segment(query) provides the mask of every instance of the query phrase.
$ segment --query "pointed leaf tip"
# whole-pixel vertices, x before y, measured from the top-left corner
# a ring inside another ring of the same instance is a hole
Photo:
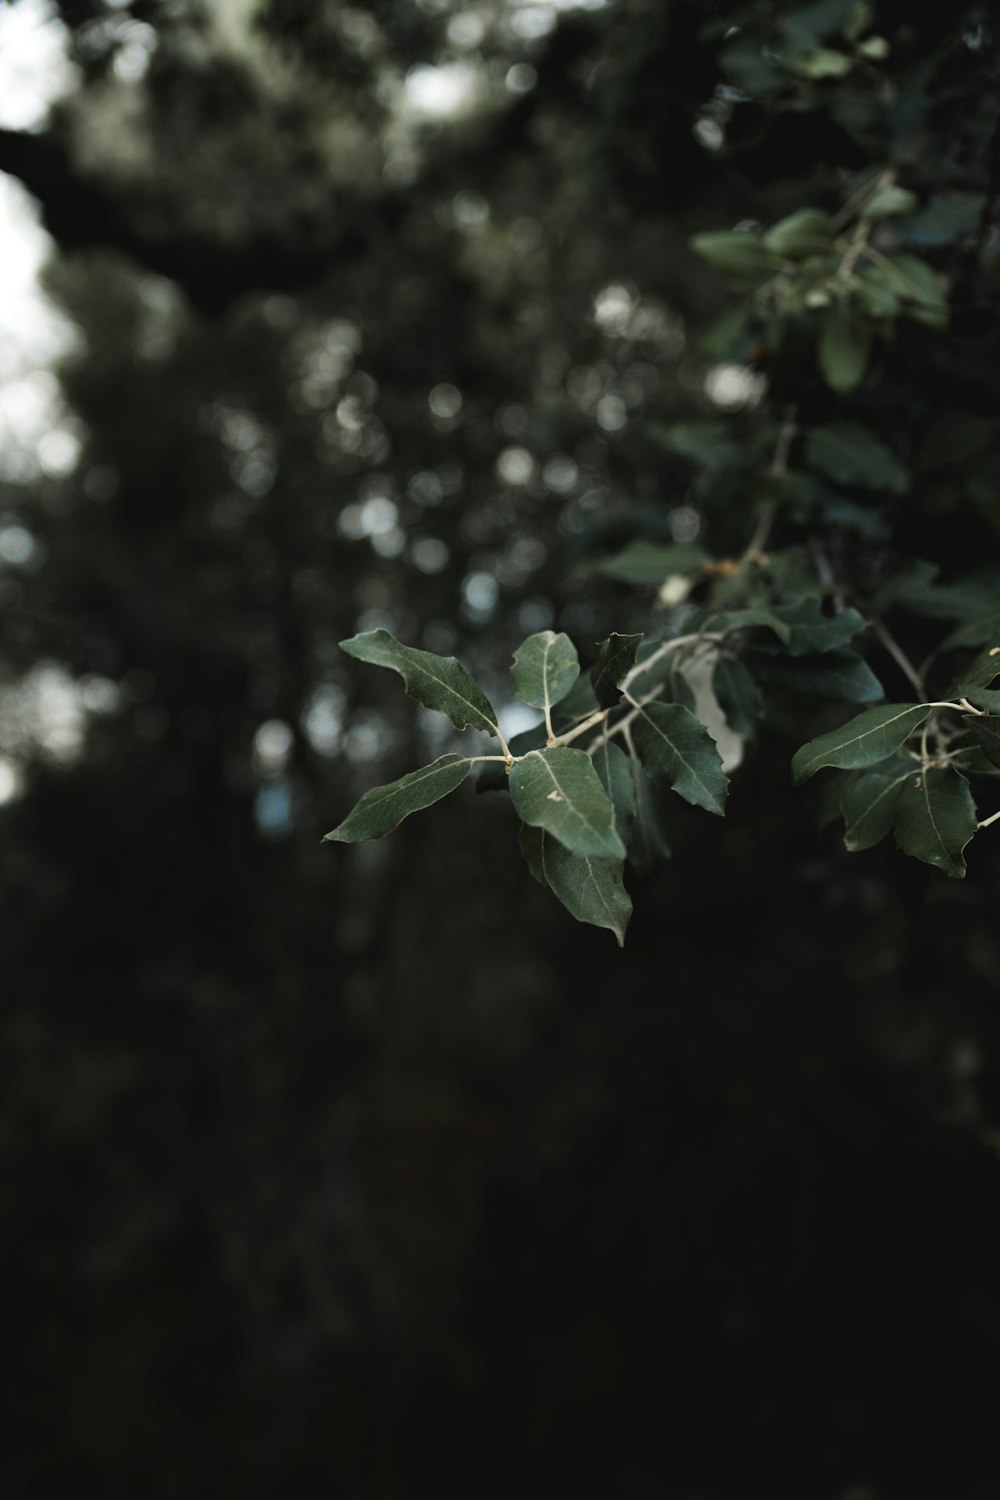
[[[357,659],[394,670],[402,676],[406,692],[423,706],[446,715],[457,729],[469,727],[496,734],[497,715],[482,690],[454,657],[442,657],[430,652],[404,646],[385,630],[379,629],[357,635],[340,643],[341,649]]]
[[[459,786],[467,777],[471,764],[470,759],[447,753],[432,763],[392,783],[372,789],[365,793],[343,822],[325,836],[325,841],[351,843],[380,838],[394,830],[404,818],[435,803]]]
[[[635,664],[639,647],[643,639],[642,634],[621,634],[612,632],[607,639],[598,643],[597,655],[591,670],[591,681],[598,704],[603,708],[613,708],[621,699],[620,684]]]
[[[877,764],[895,753],[927,718],[931,711],[929,704],[896,704],[879,705],[862,713],[837,729],[813,739],[798,750],[792,760],[793,782],[799,786],[823,767],[858,769]]]
[[[718,748],[703,724],[689,709],[680,704],[650,703],[641,710],[632,728],[634,743],[646,772],[653,781],[664,780],[687,802],[723,816],[729,780],[722,770]]]

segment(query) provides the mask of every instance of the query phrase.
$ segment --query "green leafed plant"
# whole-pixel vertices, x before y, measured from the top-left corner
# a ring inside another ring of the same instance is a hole
[[[366,794],[328,838],[338,843],[380,837],[460,786],[479,762],[478,790],[508,795],[528,871],[579,921],[609,930],[622,944],[632,908],[625,868],[650,876],[670,859],[668,828],[676,799],[723,817],[730,778],[752,739],[765,755],[787,743],[796,787],[824,771],[821,823],[842,817],[845,849],[859,854],[893,837],[896,848],[954,878],[965,875],[965,849],[976,832],[1000,820],[977,812],[973,787],[995,787],[1000,768],[1000,569],[986,562],[965,576],[943,578],[934,562],[891,554],[893,509],[918,505],[960,441],[982,470],[975,495],[987,518],[1000,477],[1000,444],[984,415],[958,411],[908,416],[894,386],[882,401],[879,382],[904,318],[917,351],[925,351],[949,324],[949,275],[938,258],[943,248],[966,247],[988,203],[983,193],[935,194],[922,203],[919,190],[884,162],[858,180],[844,203],[803,205],[769,224],[704,231],[690,241],[698,258],[722,276],[737,304],[715,318],[698,346],[707,359],[753,360],[764,369],[767,395],[728,416],[648,420],[639,439],[687,486],[685,531],[670,540],[660,514],[608,555],[583,557],[583,579],[622,603],[622,627],[595,644],[548,629],[529,636],[514,652],[511,687],[541,722],[506,742],[491,700],[456,660],[405,646],[381,629],[343,643],[349,655],[399,672],[409,695],[460,730],[475,729],[496,739],[496,752],[463,756],[455,745],[430,765]],[[848,120],[881,107],[873,79],[891,57],[887,38],[869,32],[875,13],[861,4],[799,11],[769,33],[767,58],[750,36],[729,37],[720,55],[742,88],[799,109],[820,90],[836,92]],[[899,616],[943,622],[930,656],[913,662],[893,634]],[[644,634],[634,628],[636,599],[657,609]],[[887,703],[883,679],[913,692]],[[954,497],[944,489],[934,501],[943,517]],[[874,102],[857,102],[870,83]]]

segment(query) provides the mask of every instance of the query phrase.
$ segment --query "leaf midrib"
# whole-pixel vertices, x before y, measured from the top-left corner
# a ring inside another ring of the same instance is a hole
[[[902,712],[876,726],[857,735],[853,739],[841,741],[837,746],[833,747],[836,753],[841,753],[846,749],[884,731],[912,712],[915,707],[923,707],[927,705],[908,705]],[[803,763],[809,766],[814,770],[822,768],[825,763],[823,758],[829,751],[820,751],[816,759],[816,763],[808,762]],[[913,728],[917,727],[916,720]]]
[[[552,781],[553,785],[565,802],[568,809],[596,836],[606,838],[614,833],[614,825],[609,829],[593,824],[578,807],[558,780],[550,762],[540,750],[529,751],[527,758],[537,758],[544,767]]]
[[[664,733],[650,716],[643,709],[642,716],[671,749],[676,756],[706,794],[714,800],[718,800],[717,795],[708,784],[688,761],[670,738]]]

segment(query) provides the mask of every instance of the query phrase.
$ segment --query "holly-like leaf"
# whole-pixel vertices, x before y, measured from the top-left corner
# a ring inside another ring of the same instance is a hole
[[[936,768],[927,767],[907,779],[900,792],[895,815],[895,838],[898,847],[905,852],[937,867],[950,876],[961,879],[965,874],[964,849],[976,832],[977,813],[968,783],[962,775],[950,767]]]
[[[881,441],[863,425],[855,422],[839,422],[815,429],[808,435],[805,446],[805,459],[811,468],[845,486],[904,493],[909,489],[910,475]]]
[[[404,818],[435,803],[454,790],[466,779],[470,769],[470,759],[447,753],[431,764],[411,773],[392,783],[372,789],[365,793],[345,820],[326,836],[324,840],[348,843],[380,838],[395,829]]]
[[[788,653],[793,656],[832,651],[842,646],[862,629],[866,622],[858,611],[850,607],[842,609],[832,615],[823,614],[819,598],[807,596],[793,605],[776,606],[774,614],[789,626],[790,632],[787,643]]]
[[[516,651],[511,676],[516,693],[525,703],[548,712],[570,692],[580,675],[580,665],[575,647],[567,635],[547,630],[528,637]]]
[[[856,388],[864,378],[869,364],[872,336],[870,326],[852,312],[844,300],[840,300],[825,310],[821,318],[818,348],[819,367],[826,384],[838,394],[844,394]]]
[[[853,651],[844,649],[817,656],[791,659],[755,651],[747,655],[755,675],[767,685],[808,697],[853,703],[874,703],[884,696],[883,686],[868,665]]]
[[[598,704],[603,708],[613,708],[620,700],[619,685],[635,663],[638,649],[642,641],[642,634],[625,634],[613,633],[598,645],[597,655],[591,670],[591,681]]]
[[[844,820],[844,844],[849,851],[856,852],[873,846],[882,840],[892,829],[897,802],[905,780],[914,773],[914,763],[894,758],[884,764],[851,776],[841,791],[840,805]]]
[[[1000,716],[976,716],[963,716],[966,727],[974,733],[978,739],[984,755],[993,766],[1000,767]]]
[[[633,740],[643,765],[652,780],[666,781],[684,800],[722,816],[729,780],[722,771],[719,753],[715,743],[705,727],[690,710],[679,704],[650,703],[641,709],[632,727]]]
[[[628,846],[636,805],[636,792],[628,757],[619,746],[606,738],[594,753],[592,758],[595,770],[614,807],[616,829],[623,842]]]
[[[482,690],[454,657],[445,657],[402,645],[387,631],[379,629],[359,634],[339,644],[346,653],[360,660],[394,670],[402,676],[406,692],[424,706],[446,715],[457,729],[471,727],[496,734],[497,715]]]
[[[624,945],[625,932],[632,913],[632,903],[623,883],[623,859],[604,859],[573,853],[542,829],[521,826],[521,849],[534,877],[549,888],[574,918],[583,923],[612,930],[620,946]]]
[[[752,734],[762,711],[761,696],[756,682],[741,660],[727,656],[719,656],[714,664],[712,680],[713,691],[729,726],[735,733],[745,738]]]
[[[589,757],[582,751],[565,747],[555,747],[531,752],[512,768],[509,778],[510,793],[519,817],[530,826],[543,828],[574,853],[614,859],[624,857],[625,848],[616,830],[614,809]]]
[[[850,769],[858,769],[877,764],[893,755],[930,714],[931,706],[927,704],[903,704],[895,703],[868,709],[838,728],[812,740],[798,750],[791,761],[794,784],[800,785],[821,769],[828,766]]]

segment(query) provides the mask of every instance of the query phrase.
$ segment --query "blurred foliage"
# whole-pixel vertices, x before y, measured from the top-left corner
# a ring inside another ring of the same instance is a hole
[[[997,853],[986,832],[960,885],[880,847],[848,856],[819,791],[791,792],[787,762],[802,738],[802,698],[770,681],[758,747],[735,778],[726,825],[679,804],[670,813],[671,864],[640,881],[628,950],[578,926],[523,874],[509,808],[468,788],[380,843],[342,849],[319,840],[361,792],[453,747],[409,699],[336,650],[340,638],[376,628],[468,664],[513,733],[521,729],[503,670],[523,636],[552,626],[583,644],[676,618],[638,544],[739,555],[757,523],[749,486],[790,403],[811,435],[773,545],[826,558],[920,660],[944,644],[943,672],[974,658],[997,575],[997,52],[991,11],[838,4],[479,4],[61,0],[78,85],[38,132],[0,131],[0,166],[30,189],[55,243],[45,282],[76,331],[45,440],[0,462],[0,754],[18,792],[2,805],[4,1238],[15,1383],[3,1486],[17,1500],[46,1495],[500,1496],[527,1487],[701,1500],[789,1494],[857,1500],[985,1500],[997,1492],[994,1416],[1000,1389]],[[929,264],[951,307],[949,332],[902,314],[855,384],[823,381],[811,308],[793,314],[777,361],[767,323],[733,321],[742,294],[691,249],[693,235],[760,232],[806,206],[832,215],[887,167],[902,193],[872,232]],[[868,653],[891,699],[911,696],[895,659],[872,640]],[[820,702],[806,733],[832,727]]]

